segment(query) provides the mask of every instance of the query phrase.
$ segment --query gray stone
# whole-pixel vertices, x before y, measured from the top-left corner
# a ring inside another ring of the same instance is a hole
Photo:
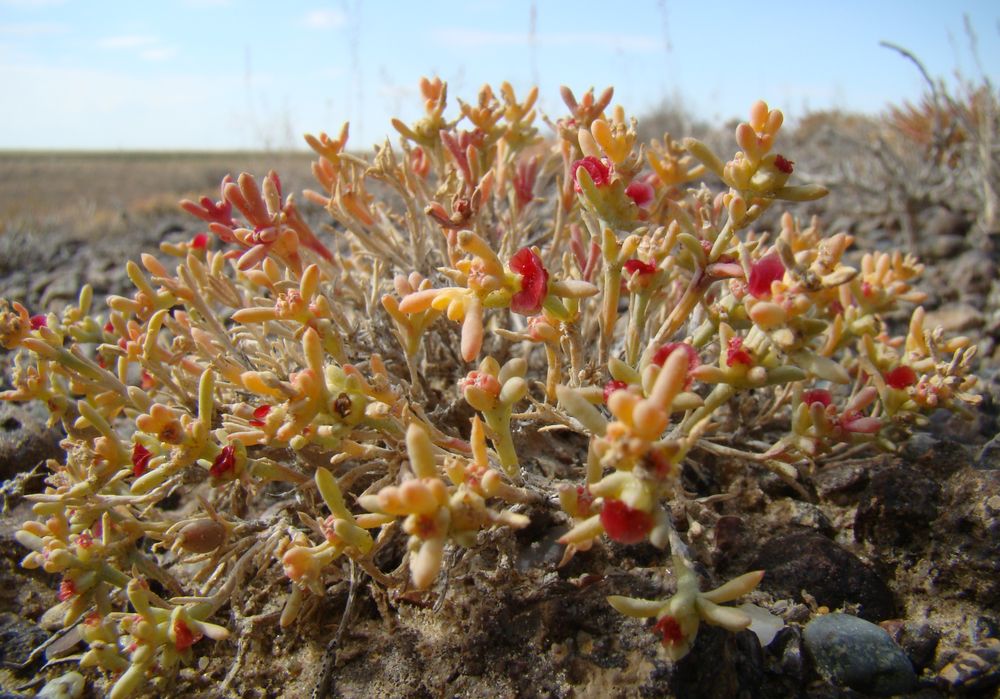
[[[925,327],[929,329],[934,329],[938,327],[944,328],[947,334],[952,334],[980,327],[985,323],[983,312],[967,303],[958,302],[945,305],[926,314]]]
[[[58,430],[47,428],[44,415],[45,411],[40,404],[28,404],[24,405],[7,402],[0,402],[0,481],[6,480],[21,472],[30,470],[40,462],[50,458],[57,458],[63,453],[59,445],[61,436]]]
[[[917,679],[910,661],[903,650],[893,642],[888,633],[877,625],[847,614],[835,613],[818,617],[805,626],[803,636],[806,648],[813,660],[819,674],[833,684],[880,696],[888,696],[905,693],[915,688]]]
[[[1000,469],[1000,435],[996,435],[988,442],[984,445],[979,454],[975,464],[976,469],[991,470]]]

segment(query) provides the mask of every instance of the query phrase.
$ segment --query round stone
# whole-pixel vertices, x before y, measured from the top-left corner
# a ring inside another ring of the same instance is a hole
[[[805,644],[819,674],[833,684],[880,696],[889,696],[908,692],[915,687],[917,679],[911,663],[902,649],[894,643],[888,633],[877,625],[848,614],[833,613],[817,617],[805,626],[803,636]]]

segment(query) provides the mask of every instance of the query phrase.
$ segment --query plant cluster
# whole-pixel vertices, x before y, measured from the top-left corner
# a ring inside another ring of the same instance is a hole
[[[776,150],[783,114],[758,101],[735,133],[738,150],[726,161],[695,139],[636,142],[636,121],[611,104],[612,92],[561,93],[569,114],[548,123],[554,135],[540,136],[535,89],[519,98],[507,83],[448,115],[446,84],[424,79],[425,115],[413,125],[393,120],[400,144],[383,143],[367,160],[347,150],[348,126],[337,135],[308,136],[318,189],[303,194],[333,217],[331,234],[316,234],[276,173],[223,179],[219,198],[181,203],[205,230],[126,265],[135,293],[108,298],[108,310],[95,310],[89,288],[64,312],[31,315],[22,305],[0,300],[0,345],[18,352],[8,401],[42,400],[67,433],[65,463],[52,462],[48,485],[17,538],[29,551],[23,564],[57,574],[65,626],[79,624],[88,648],[79,661],[111,675],[111,697],[126,697],[151,682],[165,690],[178,666],[212,650],[201,639],[223,640],[247,613],[243,591],[251,577],[285,578],[282,628],[306,614],[331,585],[362,574],[378,587],[420,595],[440,579],[451,548],[488,545],[491,530],[524,528],[533,509],[559,510],[566,524],[564,562],[606,539],[670,548],[678,593],[666,602],[610,596],[614,608],[631,616],[656,617],[654,629],[672,659],[688,652],[701,620],[736,630],[752,623],[744,612],[720,605],[754,589],[763,572],[752,572],[704,593],[669,507],[688,498],[679,479],[685,462],[707,453],[767,469],[797,488],[819,458],[877,448],[890,450],[937,408],[966,413],[975,402],[971,343],[925,326],[919,306],[901,335],[884,319],[892,310],[923,298],[912,286],[922,267],[912,255],[879,252],[848,262],[852,238],[782,214],[778,231],[754,231],[754,223],[776,203],[811,201],[827,193],[820,185],[795,182],[795,162]],[[590,441],[570,480],[539,477],[529,446],[540,432],[577,432]],[[184,504],[173,511],[158,506],[170,496]]]

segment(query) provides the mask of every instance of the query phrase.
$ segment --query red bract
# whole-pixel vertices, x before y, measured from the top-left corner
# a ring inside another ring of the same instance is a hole
[[[223,448],[215,458],[212,465],[209,470],[211,476],[215,478],[220,478],[235,470],[235,448],[230,445]]]
[[[141,444],[137,443],[133,447],[131,458],[133,466],[133,475],[137,478],[145,474],[148,470],[150,461],[152,457],[152,453]]]
[[[178,651],[185,651],[202,638],[202,634],[195,634],[182,619],[178,619],[173,623],[173,628],[175,639],[175,646]]]
[[[604,385],[603,394],[604,401],[606,404],[611,394],[616,391],[626,389],[628,384],[626,382],[618,380],[610,380]]]
[[[775,167],[784,174],[792,174],[793,170],[794,162],[789,160],[778,154],[775,158]]]
[[[637,273],[641,275],[649,275],[653,274],[657,271],[657,267],[654,263],[644,262],[635,258],[633,258],[626,261],[623,266],[624,271],[630,276]]]
[[[510,259],[510,269],[521,276],[521,289],[512,296],[511,310],[524,315],[533,315],[539,312],[548,291],[548,281],[549,273],[545,268],[541,259],[534,251],[526,247],[516,252]]]
[[[620,543],[631,544],[642,541],[651,529],[653,525],[653,518],[649,513],[630,507],[620,500],[614,499],[606,499],[600,514],[600,520],[606,532],[611,539]]]
[[[66,602],[77,593],[76,587],[74,581],[70,579],[65,579],[60,582],[58,595],[58,599],[62,602]]]
[[[748,280],[748,289],[751,295],[758,299],[771,298],[771,286],[773,282],[781,280],[785,274],[785,269],[777,253],[770,253],[752,264],[750,276]]]
[[[32,330],[36,330],[42,327],[47,327],[47,319],[45,315],[39,314],[37,315],[31,316],[29,320]]]
[[[823,389],[813,389],[804,392],[802,396],[802,401],[807,405],[811,405],[814,403],[819,403],[825,407],[832,405],[832,395],[829,390]]]
[[[657,365],[662,366],[666,360],[676,349],[681,348],[686,352],[688,359],[688,366],[687,371],[688,377],[685,383],[685,389],[689,389],[693,381],[690,374],[700,365],[700,357],[696,349],[688,343],[678,342],[669,342],[660,347],[653,356],[652,363]]]
[[[662,366],[666,360],[676,349],[681,348],[685,351],[688,357],[688,370],[690,371],[696,368],[700,365],[700,357],[696,349],[688,343],[680,342],[669,342],[660,347],[653,356],[652,363]]]
[[[750,367],[753,363],[752,357],[747,350],[743,349],[743,338],[736,337],[729,340],[727,351],[726,366],[731,367],[735,364],[742,364]]]
[[[588,156],[582,159],[574,161],[571,166],[571,171],[574,184],[574,190],[578,193],[582,191],[577,178],[577,173],[580,167],[585,169],[596,187],[600,187],[608,183],[610,179],[610,169],[604,161],[593,156]]]
[[[679,623],[673,616],[667,615],[657,621],[652,628],[662,637],[662,645],[669,646],[675,645],[683,641],[684,636]]]
[[[636,180],[629,184],[625,191],[627,196],[632,199],[635,204],[640,207],[646,207],[653,201],[655,192],[652,186],[645,182]]]
[[[271,409],[271,405],[265,404],[256,408],[253,412],[253,419],[249,420],[250,425],[258,427],[265,425],[265,419]]]
[[[918,379],[916,372],[910,367],[905,365],[901,365],[884,374],[884,379],[889,386],[895,389],[904,389],[916,383]]]

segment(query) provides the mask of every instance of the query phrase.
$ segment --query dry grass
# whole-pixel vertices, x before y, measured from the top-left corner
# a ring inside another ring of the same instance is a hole
[[[310,154],[306,152],[201,152],[179,153],[153,152],[14,152],[0,152],[0,235],[10,232],[60,234],[79,239],[124,232],[129,220],[157,218],[177,212],[177,201],[182,198],[209,195],[217,198],[219,182],[225,174],[245,171],[260,175],[275,168],[285,181],[287,191],[297,191],[305,187],[310,176]]]

